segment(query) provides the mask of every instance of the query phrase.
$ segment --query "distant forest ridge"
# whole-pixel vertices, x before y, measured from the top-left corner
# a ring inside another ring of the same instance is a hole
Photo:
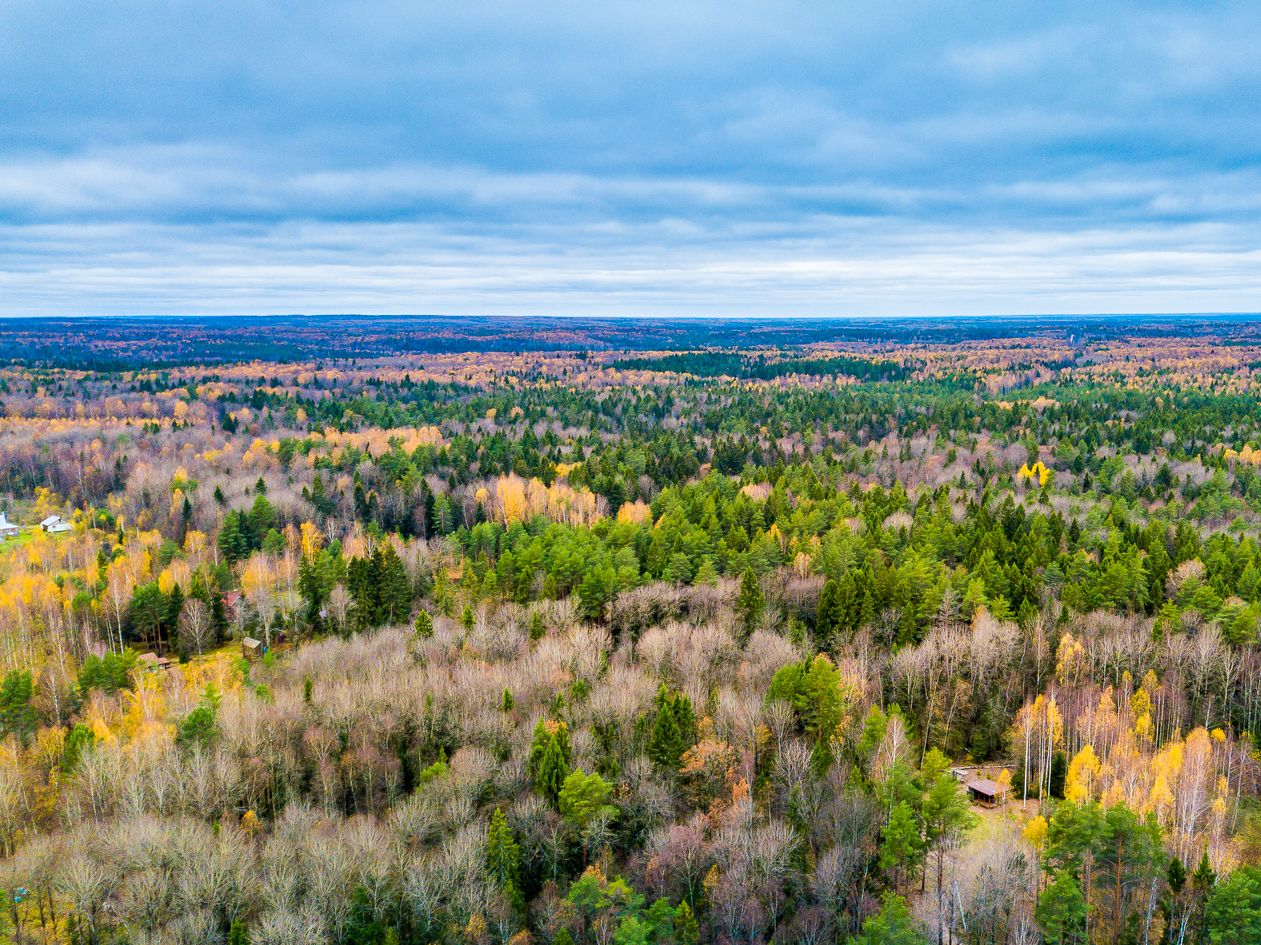
[[[1126,337],[1216,337],[1223,345],[1254,343],[1261,337],[1261,317],[1245,315],[1030,316],[939,318],[620,318],[288,315],[239,317],[0,318],[0,361],[101,370],[231,362],[361,358],[476,351],[684,351],[848,343],[865,346],[959,343],[1022,337],[1058,338],[1077,344]],[[808,373],[802,366],[792,370],[779,361],[750,362],[726,361],[739,377],[768,378],[785,371]],[[698,370],[670,368],[703,376],[730,373],[719,360]],[[871,379],[872,364],[853,364],[858,378]],[[848,373],[842,363],[832,363],[826,373]]]

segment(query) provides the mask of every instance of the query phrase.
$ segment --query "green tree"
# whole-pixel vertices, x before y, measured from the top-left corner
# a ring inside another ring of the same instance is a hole
[[[895,890],[901,892],[904,876],[916,867],[922,852],[922,841],[919,823],[910,804],[903,800],[895,804],[883,831],[879,865],[884,871],[893,873]]]
[[[924,847],[935,855],[936,896],[939,917],[945,916],[944,889],[945,855],[949,849],[953,848],[964,833],[973,826],[976,820],[962,786],[947,770],[936,774],[924,795],[921,810],[924,829]]]
[[[607,606],[614,596],[616,585],[616,575],[611,565],[605,563],[589,569],[578,588],[578,594],[582,615],[589,620],[602,620]]]
[[[220,700],[219,692],[212,685],[208,685],[198,706],[180,721],[177,727],[175,741],[178,746],[187,750],[199,749],[205,751],[218,737],[217,716]]]
[[[735,606],[741,622],[741,641],[746,641],[765,611],[766,605],[765,597],[756,574],[750,569],[746,569],[743,574]]]
[[[423,639],[432,637],[434,630],[434,623],[432,615],[428,611],[422,610],[417,614],[414,623],[414,631],[416,636]]]
[[[64,742],[61,769],[64,775],[74,773],[80,759],[95,745],[95,736],[91,728],[83,723],[76,723],[67,732]]]
[[[836,645],[840,634],[846,623],[846,609],[843,590],[840,582],[834,579],[828,579],[825,583],[818,600],[814,630],[814,642],[817,649],[828,650]]]
[[[660,767],[669,771],[677,771],[682,754],[697,741],[697,724],[690,698],[680,692],[670,693],[663,683],[657,695],[653,720],[646,750],[650,759]]]
[[[718,572],[711,558],[706,555],[701,561],[693,577],[693,584],[698,585],[716,585],[719,577]]]
[[[613,945],[648,945],[652,939],[653,928],[649,923],[632,914],[623,916],[613,936]]]
[[[882,906],[879,912],[864,921],[861,934],[852,939],[853,945],[924,945],[925,940],[916,925],[907,903],[901,896],[891,893],[886,893],[882,900]]]
[[[1210,945],[1253,945],[1261,941],[1261,867],[1247,866],[1235,870],[1213,888],[1205,908],[1206,929]]]
[[[492,880],[516,910],[523,911],[525,903],[520,890],[521,853],[519,846],[501,808],[496,808],[488,828],[486,843],[486,856],[487,868]]]
[[[1085,942],[1088,907],[1081,889],[1070,870],[1061,870],[1039,896],[1035,909],[1035,918],[1043,932],[1047,945],[1078,945]]]
[[[527,763],[527,769],[539,793],[556,804],[563,783],[571,770],[569,731],[564,722],[541,718],[534,730],[532,746]]]
[[[611,788],[598,773],[587,774],[579,770],[574,770],[565,778],[558,795],[560,813],[581,831],[585,831],[597,817],[607,816],[611,817],[617,813],[617,809],[607,803]]]
[[[689,584],[692,579],[692,565],[686,554],[676,553],[670,557],[662,578],[667,582],[677,585]]]
[[[38,720],[36,710],[31,704],[33,693],[33,677],[31,671],[14,669],[9,671],[0,682],[0,736],[16,735],[25,745],[35,731]]]
[[[134,590],[127,609],[126,620],[130,638],[149,646],[158,646],[161,641],[161,632],[167,609],[167,599],[156,582],[138,585]]]
[[[825,770],[835,758],[840,741],[841,727],[853,702],[854,694],[845,683],[838,669],[827,655],[821,653],[803,663],[790,664],[777,671],[768,690],[767,701],[782,700],[792,705],[800,727],[813,741],[815,765],[821,770]]]
[[[699,924],[690,905],[685,901],[681,901],[676,910],[674,919],[675,939],[679,945],[699,945],[700,935]]]
[[[410,613],[412,598],[412,589],[403,564],[390,541],[381,541],[376,547],[373,557],[373,569],[377,587],[377,599],[379,608],[378,623],[395,624],[404,622]]]

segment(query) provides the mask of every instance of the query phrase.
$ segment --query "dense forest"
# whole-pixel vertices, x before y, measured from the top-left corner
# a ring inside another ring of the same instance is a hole
[[[0,940],[26,944],[679,945],[726,943],[1255,945],[1261,937],[1261,342],[1247,324],[934,327],[808,327],[603,324],[419,325],[391,349],[391,326],[327,324],[260,320],[246,331],[193,322],[145,362],[149,327],[78,323],[61,350],[31,326],[8,326],[0,396]]]

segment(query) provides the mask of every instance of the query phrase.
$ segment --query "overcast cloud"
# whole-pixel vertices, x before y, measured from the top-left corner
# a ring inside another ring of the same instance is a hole
[[[559,314],[907,314],[1088,312],[1261,310],[1261,19],[1256,3],[661,3],[607,4],[203,2],[8,0],[0,17],[0,314],[372,312]]]

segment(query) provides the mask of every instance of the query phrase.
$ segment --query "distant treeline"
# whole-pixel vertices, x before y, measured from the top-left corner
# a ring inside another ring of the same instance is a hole
[[[865,381],[898,381],[910,378],[911,370],[894,362],[879,362],[844,356],[821,358],[772,359],[759,355],[752,356],[731,352],[688,352],[655,357],[626,358],[616,361],[614,366],[620,369],[661,371],[691,374],[700,377],[730,376],[734,378],[767,380],[791,375],[846,376]]]

